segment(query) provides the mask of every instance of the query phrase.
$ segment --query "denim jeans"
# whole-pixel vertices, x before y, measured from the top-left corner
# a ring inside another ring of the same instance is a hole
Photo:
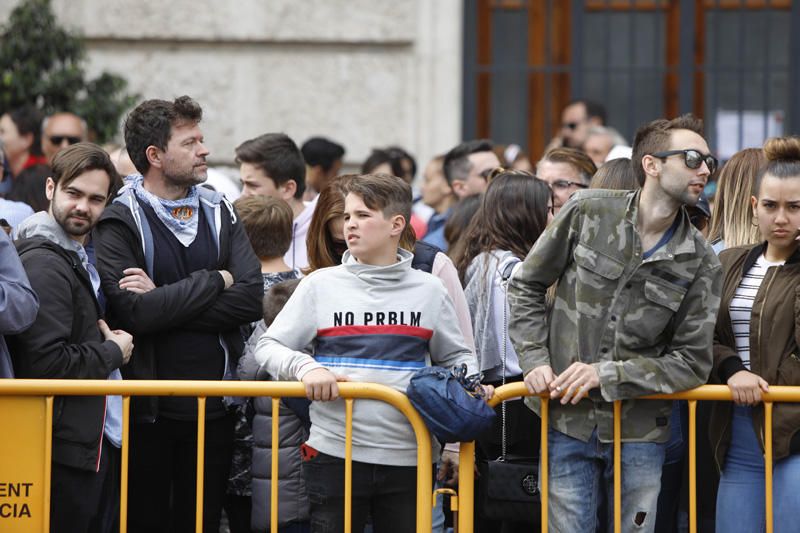
[[[751,407],[734,406],[732,421],[732,440],[726,456],[721,476],[717,500],[716,532],[744,531],[751,532],[765,532],[765,486],[764,459],[762,450],[753,427]],[[792,455],[775,463],[773,467],[773,512],[775,533],[800,532],[800,521],[797,517],[797,509],[800,509],[800,456]]]
[[[374,533],[408,533],[416,530],[416,467],[387,466],[352,461],[352,532],[363,532],[368,515],[372,517]],[[316,456],[302,463],[302,472],[305,479],[310,505],[311,533],[344,533],[344,460],[319,452]]]
[[[588,443],[573,438],[551,428],[548,434],[549,456],[549,489],[548,512],[550,532],[571,533],[592,533],[597,529],[599,497],[601,486],[605,486],[608,496],[609,530],[613,530],[613,443],[600,443],[595,429]],[[664,462],[666,444],[654,443],[623,443],[621,457],[622,479],[622,531],[652,532],[654,527],[662,466]]]

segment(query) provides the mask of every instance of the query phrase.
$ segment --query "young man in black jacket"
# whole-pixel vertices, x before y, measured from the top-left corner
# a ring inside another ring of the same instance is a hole
[[[239,327],[260,318],[263,292],[260,265],[232,206],[221,195],[199,186],[206,178],[206,150],[199,124],[203,114],[199,105],[186,95],[173,101],[147,100],[132,111],[125,122],[125,141],[131,159],[142,175],[133,175],[101,217],[93,236],[104,290],[108,300],[109,323],[134,333],[137,345],[131,364],[124,370],[125,379],[206,380],[230,379],[244,345]],[[197,428],[197,399],[166,396],[157,398],[133,398],[132,413],[129,495],[129,531],[194,531]],[[221,397],[210,397],[206,405],[204,505],[204,530],[217,532],[231,458],[234,417]]]
[[[103,314],[100,302],[100,279],[84,248],[86,237],[102,213],[115,181],[119,179],[112,163],[104,151],[95,145],[80,143],[65,149],[54,158],[51,177],[46,180],[46,195],[50,203],[49,212],[40,212],[26,219],[18,228],[17,249],[33,289],[39,297],[40,306],[34,324],[24,332],[7,338],[16,376],[27,378],[119,379],[119,367],[129,362],[133,348],[132,335],[120,330],[112,331],[101,318]],[[86,396],[57,397],[54,407],[50,530],[71,532],[112,531],[117,526],[119,498],[119,449],[121,442],[121,404],[118,397]]]

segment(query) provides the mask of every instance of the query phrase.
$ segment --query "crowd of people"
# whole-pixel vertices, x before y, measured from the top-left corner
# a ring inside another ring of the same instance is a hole
[[[765,524],[763,395],[773,385],[800,385],[800,296],[800,137],[780,137],[737,153],[720,168],[705,139],[701,120],[689,115],[641,124],[630,146],[608,123],[602,105],[578,99],[563,109],[561,129],[542,156],[531,159],[518,145],[496,145],[485,139],[467,140],[425,163],[417,189],[417,161],[400,146],[374,149],[358,172],[342,174],[346,148],[328,138],[313,137],[300,146],[284,133],[266,133],[236,146],[241,188],[210,179],[200,105],[186,95],[173,100],[145,100],[129,113],[124,124],[124,148],[105,149],[90,142],[90,125],[70,112],[40,118],[34,108],[15,109],[0,116],[3,170],[0,187],[0,348],[0,378],[301,381],[307,396],[280,401],[277,448],[273,448],[273,407],[270,398],[207,398],[202,530],[218,533],[223,516],[230,532],[267,531],[274,511],[282,533],[344,531],[345,412],[339,382],[380,382],[404,393],[413,374],[427,366],[466,367],[486,400],[505,383],[524,382],[532,397],[502,402],[494,426],[477,440],[476,459],[490,460],[507,454],[539,461],[541,395],[550,397],[548,513],[551,532],[597,532],[613,530],[613,401],[622,400],[622,531],[674,532],[687,529],[687,411],[685,402],[640,400],[643,395],[676,393],[708,383],[728,384],[734,401],[700,405],[698,416],[699,531],[761,531]],[[51,531],[118,531],[123,402],[117,396],[56,397],[52,432]],[[198,408],[194,397],[134,397],[131,402],[127,529],[134,532],[194,531]],[[397,410],[376,400],[354,403],[352,439],[352,530],[407,533],[415,530],[417,445],[411,426]],[[799,531],[791,511],[800,505],[800,407],[775,404],[772,434],[775,532]],[[432,441],[437,486],[458,487],[458,444]],[[476,512],[476,532],[531,531],[540,520],[534,507],[529,513],[496,520]],[[445,532],[450,518],[436,505],[432,531]],[[716,177],[713,207],[703,190]],[[271,510],[269,494],[277,483],[279,507]],[[271,463],[277,454],[279,479],[272,479]]]

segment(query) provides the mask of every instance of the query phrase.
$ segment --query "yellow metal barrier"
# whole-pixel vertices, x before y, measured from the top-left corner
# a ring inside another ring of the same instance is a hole
[[[67,380],[0,380],[0,397],[44,397],[46,417],[38,422],[43,423],[42,433],[44,442],[42,492],[42,531],[49,531],[50,479],[53,403],[54,396],[123,395],[123,443],[121,453],[121,484],[120,519],[121,533],[127,529],[127,496],[130,396],[196,396],[198,400],[198,431],[196,531],[202,532],[202,512],[204,457],[205,402],[207,397],[228,396],[250,397],[255,396],[272,396],[272,448],[278,450],[279,399],[283,397],[305,397],[304,384],[297,382],[233,382]],[[338,384],[340,393],[346,403],[345,486],[345,531],[349,531],[352,518],[352,420],[354,399],[373,399],[388,403],[405,415],[414,430],[418,448],[417,457],[417,506],[416,533],[431,532],[432,458],[429,433],[420,416],[404,394],[383,385],[345,382]],[[278,484],[271,483],[271,533],[277,533]],[[278,453],[272,455],[272,479],[278,480]],[[30,531],[29,526],[23,526],[20,531]],[[3,531],[14,531],[13,525]],[[26,452],[14,448],[15,452]]]
[[[697,532],[696,483],[696,401],[732,401],[729,387],[721,385],[707,385],[677,394],[648,396],[640,399],[687,400],[689,408],[689,483],[690,498],[689,523],[691,533]],[[772,465],[772,411],[774,402],[800,402],[800,387],[770,386],[770,393],[761,393],[765,411],[765,490],[766,532],[773,533],[773,515],[772,496],[773,492]],[[463,486],[460,482],[459,503],[461,511],[458,517],[459,533],[472,533],[474,528],[473,520],[474,496],[473,492],[474,472],[474,443],[462,443],[459,468],[459,480],[463,480]],[[540,395],[542,399],[541,412],[541,457],[539,474],[541,489],[541,532],[548,532],[548,462],[547,431],[549,423],[549,403],[547,395]],[[621,408],[621,402],[617,400],[614,404],[614,487],[614,532],[619,533],[621,529]],[[523,383],[519,382],[499,387],[490,403],[494,407],[504,400],[531,395]]]
[[[272,396],[272,446],[278,448],[279,405],[281,397],[304,397],[304,386],[297,382],[204,382],[170,381],[42,380],[0,380],[0,397],[44,397],[44,417],[37,420],[42,424],[42,508],[41,531],[49,531],[50,486],[53,403],[54,396],[85,395],[119,395],[123,397],[120,512],[121,531],[126,532],[130,396],[196,396],[198,400],[198,414],[204,414],[206,398],[210,396]],[[352,520],[352,422],[354,399],[373,399],[387,402],[404,414],[414,429],[418,447],[417,492],[417,532],[428,532],[431,524],[432,462],[429,433],[422,420],[404,394],[381,385],[362,383],[339,383],[340,392],[346,403],[345,494],[345,530],[349,531]],[[696,498],[696,401],[731,401],[731,394],[728,386],[710,385],[677,394],[648,396],[642,399],[687,400],[689,408],[689,456],[690,532],[695,533],[697,517]],[[800,402],[800,387],[773,386],[763,397],[765,413],[765,481],[766,529],[769,533],[773,532],[772,483],[772,411],[774,402]],[[474,486],[474,442],[461,444],[459,472],[458,512],[458,526],[461,533],[473,532]],[[541,488],[541,531],[548,531],[548,453],[547,430],[549,423],[549,400],[543,394],[541,412],[541,466],[539,473]],[[614,402],[614,531],[621,532],[621,402]],[[202,532],[203,475],[204,467],[204,416],[198,416],[198,425],[196,529]],[[504,400],[530,395],[522,382],[497,388],[490,405],[495,406]],[[277,483],[272,483],[270,498],[271,532],[277,532],[277,512],[278,500]],[[278,479],[278,455],[272,454],[272,479]]]

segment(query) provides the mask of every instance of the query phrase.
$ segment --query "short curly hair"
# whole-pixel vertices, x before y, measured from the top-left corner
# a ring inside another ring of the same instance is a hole
[[[173,127],[183,124],[198,124],[202,119],[203,111],[199,104],[189,96],[184,95],[177,98],[173,102],[157,99],[146,100],[130,112],[125,121],[124,128],[125,143],[132,162],[138,171],[144,175],[151,167],[146,154],[147,147],[154,146],[165,152],[171,136]]]

